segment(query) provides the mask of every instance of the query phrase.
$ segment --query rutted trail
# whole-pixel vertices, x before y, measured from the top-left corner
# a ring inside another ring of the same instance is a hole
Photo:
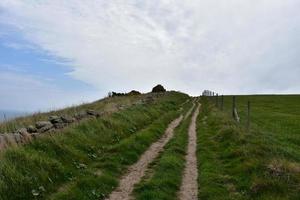
[[[198,195],[198,186],[197,179],[198,175],[197,166],[196,148],[197,144],[196,125],[196,120],[198,116],[200,107],[200,103],[192,116],[192,119],[189,127],[189,131],[188,133],[189,137],[188,148],[186,158],[186,166],[184,171],[182,183],[179,194],[179,199],[182,200],[196,200]]]
[[[192,105],[192,106],[185,115],[184,118],[185,121],[190,115],[193,111],[195,106],[195,100],[193,100]]]
[[[140,181],[143,176],[144,176],[149,164],[156,158],[163,149],[164,147],[173,136],[174,134],[174,130],[179,124],[182,121],[183,117],[182,115],[176,119],[172,122],[170,124],[166,130],[164,135],[157,142],[153,143],[150,147],[141,157],[138,161],[138,162],[133,165],[129,167],[128,171],[120,180],[118,188],[115,189],[110,195],[107,199],[108,200],[127,200],[131,199],[130,196],[134,188],[134,185]]]

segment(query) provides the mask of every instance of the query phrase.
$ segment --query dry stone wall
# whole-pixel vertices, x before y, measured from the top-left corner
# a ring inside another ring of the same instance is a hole
[[[77,123],[83,120],[91,118],[97,118],[102,116],[107,113],[110,113],[111,111],[104,112],[100,112],[95,110],[91,109],[77,113],[73,116],[50,116],[47,121],[37,121],[34,125],[30,125],[26,127],[18,129],[13,133],[0,133],[0,151],[5,149],[11,146],[17,146],[25,144],[32,140],[37,138],[42,135],[47,134],[54,133],[72,124]],[[130,105],[135,105],[146,104],[153,102],[155,98],[160,95],[151,94],[142,99],[135,102]],[[113,110],[116,111],[126,109],[129,105],[119,105]]]
[[[84,119],[101,117],[104,113],[95,111],[96,110],[86,110],[88,111],[83,111],[74,115],[75,116],[50,116],[48,120],[49,121],[39,121],[34,124],[36,125],[30,125],[27,127],[22,128],[18,129],[15,133],[8,133],[0,134],[0,150],[6,149],[7,147],[11,146],[15,146],[22,145],[31,141],[31,140],[36,138],[43,134],[52,133],[62,129],[70,125],[71,124],[76,123]]]

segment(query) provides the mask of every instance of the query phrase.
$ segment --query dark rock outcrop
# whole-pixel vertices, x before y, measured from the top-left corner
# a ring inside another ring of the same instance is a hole
[[[155,86],[152,90],[152,93],[166,92],[166,90],[163,86],[159,84],[160,85]]]

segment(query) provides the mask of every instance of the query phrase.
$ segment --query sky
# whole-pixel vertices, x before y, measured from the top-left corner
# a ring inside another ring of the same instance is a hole
[[[300,0],[183,0],[73,0],[0,0],[0,109],[28,111],[48,110],[95,100],[103,97],[110,91],[125,92],[133,89],[145,92],[150,91],[153,86],[160,83],[170,90],[179,90],[192,95],[200,95],[204,89],[209,89],[224,94],[233,94],[300,93],[300,25]]]

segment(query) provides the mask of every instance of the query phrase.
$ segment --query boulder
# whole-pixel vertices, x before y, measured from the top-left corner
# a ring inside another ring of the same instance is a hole
[[[42,127],[43,128],[38,129],[39,132],[42,133],[52,130],[54,127],[54,125],[50,123],[50,124],[47,125]]]
[[[51,122],[47,121],[40,121],[36,122],[36,128],[39,129],[43,128],[44,127],[48,127],[53,126]]]
[[[29,134],[34,132],[29,132],[30,129],[30,131],[34,130],[35,133],[37,129],[35,127],[31,126],[27,127],[29,128],[22,128],[18,130],[17,129],[17,133],[18,133],[22,136],[22,140],[23,144],[25,142],[27,142],[31,140],[31,135]]]
[[[24,134],[28,134],[28,132],[26,128],[21,128],[17,130],[16,133],[18,133],[22,135]]]
[[[23,144],[21,143],[25,143],[24,142],[22,135],[19,133],[14,133],[13,135],[15,140],[18,145]]]
[[[37,132],[37,128],[31,125],[27,127],[28,134],[29,133],[36,133]]]
[[[62,122],[67,123],[72,123],[76,121],[76,119],[68,116],[62,116],[61,118]]]
[[[61,117],[55,116],[51,116],[50,115],[49,120],[52,124],[62,123],[62,121]]]

